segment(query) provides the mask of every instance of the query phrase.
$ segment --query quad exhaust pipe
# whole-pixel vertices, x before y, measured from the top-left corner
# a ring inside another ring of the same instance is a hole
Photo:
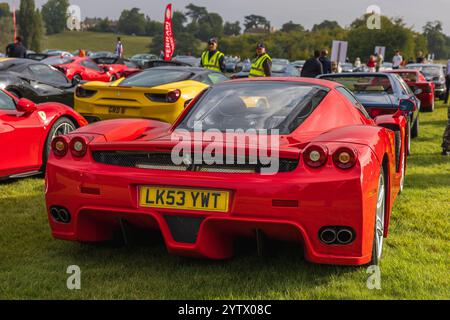
[[[319,233],[319,239],[325,244],[330,245],[335,244],[340,245],[344,245],[349,244],[353,242],[355,238],[355,234],[352,228],[344,227],[323,227]]]
[[[70,223],[71,219],[71,215],[67,209],[63,207],[59,207],[55,206],[50,208],[50,215],[52,216],[55,221],[66,224]]]

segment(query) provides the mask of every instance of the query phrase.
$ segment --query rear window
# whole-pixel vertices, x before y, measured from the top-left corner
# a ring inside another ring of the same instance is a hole
[[[379,75],[372,76],[371,74],[366,76],[348,76],[338,77],[340,76],[320,77],[323,79],[337,82],[341,84],[356,94],[373,93],[380,93],[384,92],[389,94],[393,94],[393,89],[390,80],[387,76]]]
[[[224,132],[228,130],[279,130],[279,134],[287,134],[294,130],[308,118],[328,93],[328,89],[315,86],[284,82],[266,82],[231,83],[213,87],[206,93],[190,111],[177,128],[192,131],[200,124],[204,131],[212,129]]]
[[[395,74],[397,74],[403,79],[406,81],[413,82],[417,82],[417,74],[414,72],[399,72]]]
[[[122,81],[119,85],[120,86],[145,87],[153,87],[175,82],[187,80],[192,77],[192,73],[187,71],[174,70],[162,69],[152,69],[136,74]]]

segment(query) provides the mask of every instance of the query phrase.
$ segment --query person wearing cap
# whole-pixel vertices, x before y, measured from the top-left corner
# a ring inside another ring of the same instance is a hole
[[[263,43],[258,43],[256,50],[256,56],[252,62],[251,69],[249,75],[250,78],[255,77],[270,77],[272,72],[272,59],[266,52],[266,51],[265,47]]]
[[[208,41],[208,45],[207,49],[202,53],[201,60],[201,66],[204,68],[220,72],[225,72],[225,67],[224,54],[217,49],[218,45],[217,43],[217,39],[213,38]]]

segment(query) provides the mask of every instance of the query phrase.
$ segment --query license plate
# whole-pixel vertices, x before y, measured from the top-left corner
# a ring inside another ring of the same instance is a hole
[[[118,114],[124,114],[125,112],[125,108],[123,107],[122,107],[113,106],[109,107],[109,113]]]
[[[140,206],[145,207],[171,209],[222,212],[228,212],[229,198],[229,191],[211,190],[206,190],[182,188],[149,187],[145,186],[142,186],[138,189],[140,190],[139,201]]]

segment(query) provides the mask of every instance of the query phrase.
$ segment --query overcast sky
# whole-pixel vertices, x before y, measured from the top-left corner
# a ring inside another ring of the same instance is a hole
[[[243,21],[244,16],[250,14],[262,15],[269,19],[274,27],[278,27],[290,20],[301,24],[310,29],[315,23],[319,23],[325,19],[338,21],[343,26],[349,25],[354,19],[365,13],[369,5],[376,5],[380,7],[382,14],[394,17],[403,17],[408,26],[412,26],[417,30],[421,30],[427,21],[438,20],[443,22],[445,32],[450,35],[450,0],[213,0],[172,0],[175,10],[183,10],[186,5],[192,2],[197,5],[206,7],[211,12],[217,12],[227,21]],[[70,0],[71,4],[80,5],[82,12],[82,17],[103,17],[118,18],[122,10],[137,7],[153,19],[162,21],[164,8],[169,1],[147,0]],[[35,0],[38,7],[48,0]],[[8,0],[10,4],[13,0]],[[19,4],[19,0],[15,0]]]

